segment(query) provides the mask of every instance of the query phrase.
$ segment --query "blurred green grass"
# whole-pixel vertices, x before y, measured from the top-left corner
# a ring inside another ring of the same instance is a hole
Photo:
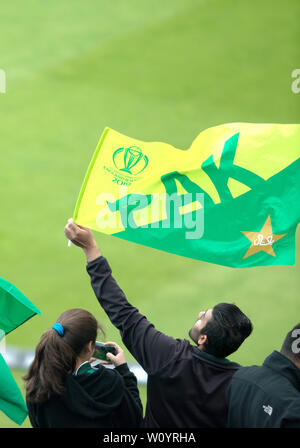
[[[2,47],[0,66],[7,74],[7,93],[0,96],[1,173],[0,276],[14,283],[43,312],[7,336],[6,344],[34,347],[45,330],[51,326],[65,309],[79,307],[89,309],[105,326],[108,339],[121,343],[118,333],[111,325],[93,295],[85,269],[85,258],[77,247],[68,248],[63,229],[73,210],[83,178],[103,128],[107,125],[127,135],[144,140],[164,141],[186,149],[200,131],[210,126],[233,121],[288,123],[299,123],[300,97],[291,92],[291,71],[299,65],[299,2],[272,0],[244,2],[213,0],[172,0],[145,2],[116,0],[110,3],[100,1],[54,0],[46,6],[36,0],[27,0],[26,6],[19,0],[1,5],[0,36]],[[286,333],[299,319],[299,268],[278,266],[243,270],[221,267],[169,254],[100,234],[94,234],[104,255],[109,259],[115,277],[131,302],[136,306],[161,330],[175,337],[185,338],[199,311],[222,301],[235,302],[254,322],[254,332],[231,359],[244,364],[261,363],[268,353],[279,348]],[[15,425],[0,414],[0,428]],[[296,262],[299,258],[299,235]],[[20,372],[15,373],[21,385]]]

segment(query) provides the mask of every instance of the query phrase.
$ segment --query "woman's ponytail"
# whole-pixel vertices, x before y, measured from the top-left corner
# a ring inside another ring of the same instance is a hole
[[[29,402],[41,402],[49,400],[52,395],[60,395],[64,392],[66,376],[74,372],[77,358],[90,341],[96,342],[98,327],[104,333],[102,328],[97,322],[93,315],[87,311],[82,309],[73,309],[65,312],[58,318],[57,323],[49,330],[43,334],[39,343],[36,348],[34,359],[27,374],[23,378],[26,383],[26,397]]]

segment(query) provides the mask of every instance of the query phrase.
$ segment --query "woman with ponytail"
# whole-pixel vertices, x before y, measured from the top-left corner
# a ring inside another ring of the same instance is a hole
[[[26,384],[26,399],[30,420],[33,427],[105,427],[109,428],[124,427],[139,427],[142,419],[142,405],[140,400],[135,376],[130,372],[125,359],[123,350],[115,343],[111,342],[107,343],[116,347],[116,356],[111,353],[106,355],[115,368],[109,369],[100,364],[95,368],[90,364],[94,350],[98,329],[104,334],[103,330],[91,313],[82,309],[72,309],[64,312],[50,329],[43,334],[35,352],[35,357],[24,380]]]

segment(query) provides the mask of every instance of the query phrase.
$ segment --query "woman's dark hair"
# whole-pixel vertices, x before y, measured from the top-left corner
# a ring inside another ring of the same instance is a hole
[[[253,327],[251,322],[249,319],[236,305],[227,303],[221,303],[212,308],[212,317],[199,333],[207,335],[207,342],[203,350],[208,353],[220,358],[224,358],[237,350],[244,340],[251,334]]]
[[[66,376],[74,371],[76,364],[77,357],[83,352],[87,344],[91,341],[94,343],[96,341],[98,329],[100,329],[104,337],[104,331],[95,318],[91,313],[83,309],[76,308],[68,310],[61,314],[57,321],[63,326],[64,332],[61,337],[56,330],[51,328],[43,334],[35,351],[35,356],[27,374],[22,378],[26,383],[26,397],[29,402],[41,402],[46,401],[54,394],[60,395],[64,392]]]

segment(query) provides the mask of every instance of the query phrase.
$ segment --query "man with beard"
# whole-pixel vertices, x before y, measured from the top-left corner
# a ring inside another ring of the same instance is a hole
[[[90,275],[92,287],[99,302],[114,326],[119,329],[123,342],[137,361],[148,374],[146,411],[143,426],[148,428],[173,427],[179,428],[212,427],[226,427],[227,420],[226,389],[232,376],[241,366],[226,359],[231,353],[235,352],[252,331],[251,321],[235,304],[220,303],[205,311],[200,312],[194,325],[188,333],[195,345],[191,345],[189,341],[170,337],[155,329],[154,325],[132,305],[127,300],[124,293],[112,276],[112,272],[107,260],[100,252],[92,233],[89,229],[76,225],[71,218],[65,228],[65,235],[76,245],[83,249],[87,260],[87,271]]]

